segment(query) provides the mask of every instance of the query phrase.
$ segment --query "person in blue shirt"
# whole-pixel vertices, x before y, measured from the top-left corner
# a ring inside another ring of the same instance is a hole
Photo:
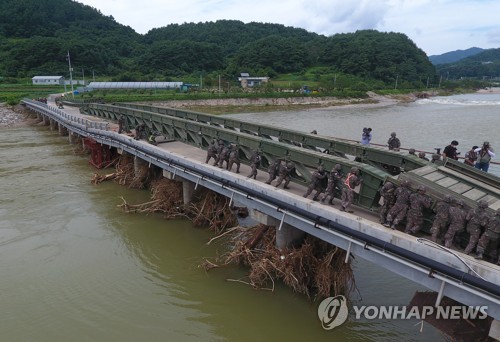
[[[370,128],[363,128],[363,131],[361,139],[361,144],[364,145],[369,145],[371,141],[372,137],[372,129]]]

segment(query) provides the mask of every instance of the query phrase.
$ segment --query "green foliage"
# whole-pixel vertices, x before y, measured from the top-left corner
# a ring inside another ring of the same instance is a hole
[[[465,78],[488,79],[494,78],[500,76],[500,49],[489,49],[482,52],[466,58],[454,63],[436,65],[438,73],[447,80],[452,79],[456,80]]]
[[[437,79],[434,67],[423,52],[403,33],[383,33],[372,30],[366,30],[326,37],[302,29],[267,23],[245,23],[235,20],[221,20],[214,22],[175,24],[153,29],[144,35],[139,35],[130,28],[119,24],[110,16],[105,16],[95,9],[71,0],[1,0],[0,5],[0,77],[31,77],[35,75],[61,75],[69,79],[67,55],[70,51],[74,79],[82,79],[84,70],[86,75],[94,73],[107,80],[122,81],[168,81],[174,79],[197,78],[203,76],[203,86],[217,86],[219,75],[227,82],[234,82],[241,72],[248,72],[253,76],[267,76],[275,78],[283,74],[293,74],[302,82],[310,82],[329,90],[365,89],[373,87],[392,87],[396,80],[414,87],[425,86],[421,80],[430,78],[435,85]]]

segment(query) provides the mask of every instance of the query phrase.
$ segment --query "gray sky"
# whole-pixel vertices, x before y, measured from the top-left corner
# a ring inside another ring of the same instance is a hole
[[[486,48],[500,48],[500,0],[273,0],[76,0],[95,8],[105,15],[111,15],[119,23],[129,26],[139,33],[144,34],[154,28],[159,28],[174,23],[205,22],[223,19],[232,20],[239,20],[246,23],[251,22],[273,23],[296,27],[328,36],[338,33],[348,33],[363,29],[373,29],[383,32],[397,32],[406,34],[415,44],[429,55],[434,55],[456,50],[463,50],[473,47]]]

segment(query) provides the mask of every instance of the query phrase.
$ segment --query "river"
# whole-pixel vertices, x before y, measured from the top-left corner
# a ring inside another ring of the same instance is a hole
[[[329,331],[323,330],[317,315],[317,304],[278,284],[274,293],[255,290],[244,284],[225,281],[245,276],[245,268],[233,267],[213,270],[207,273],[198,267],[201,262],[223,252],[223,246],[206,244],[212,235],[205,229],[196,229],[187,220],[166,221],[159,215],[124,214],[118,207],[122,196],[133,204],[149,200],[148,191],[131,190],[109,182],[96,186],[89,184],[94,172],[85,158],[74,154],[74,146],[45,126],[1,128],[0,141],[0,270],[0,340],[5,341],[226,341],[341,341],[417,341],[444,340],[440,332],[425,322],[421,333],[419,321],[388,320],[356,321],[352,317],[346,324]],[[391,131],[396,131],[404,146],[427,150],[445,146],[455,138],[463,154],[473,145],[488,139],[494,148],[500,143],[496,129],[500,96],[473,94],[426,100],[386,107],[340,107],[293,112],[238,114],[237,118],[307,131],[317,129],[319,134],[358,139],[363,127],[373,127],[374,143],[385,143]],[[356,259],[354,266],[358,291],[352,298],[359,305],[407,305],[416,290],[426,289],[366,261]]]

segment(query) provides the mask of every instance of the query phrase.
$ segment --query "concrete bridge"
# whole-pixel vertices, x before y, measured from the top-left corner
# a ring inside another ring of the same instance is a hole
[[[471,207],[481,198],[488,199],[491,208],[497,206],[499,194],[498,179],[492,176],[483,179],[472,171],[466,174],[457,171],[460,165],[431,166],[413,157],[387,151],[365,149],[348,142],[335,142],[326,138],[299,133],[281,132],[276,128],[237,126],[234,122],[218,124],[200,119],[181,118],[175,115],[157,113],[133,106],[87,105],[79,110],[75,108],[58,109],[49,101],[49,105],[25,99],[24,104],[61,135],[68,135],[71,142],[75,135],[91,138],[103,147],[132,155],[137,166],[147,164],[161,168],[165,177],[183,182],[184,200],[188,203],[194,190],[201,185],[230,198],[232,202],[248,207],[252,217],[263,223],[276,226],[278,247],[293,245],[309,234],[335,245],[347,251],[346,263],[353,256],[364,258],[437,292],[436,307],[445,295],[468,306],[488,306],[488,314],[496,320],[500,320],[500,266],[465,255],[458,251],[446,249],[425,239],[426,235],[416,237],[379,225],[376,210],[380,199],[377,194],[378,187],[389,178],[397,184],[403,178],[408,178],[415,184],[425,184],[431,188],[430,195],[436,200],[448,192],[465,199]],[[357,191],[355,213],[340,212],[337,199],[334,206],[324,205],[302,197],[310,170],[322,163],[328,169],[339,162],[345,170],[356,165],[362,170],[363,184]],[[296,163],[298,171],[290,190],[279,189],[264,183],[268,174],[260,170],[256,180],[246,178],[251,169],[244,162],[254,148],[260,148],[264,154],[263,170],[273,158],[286,157]],[[242,151],[241,173],[237,174],[204,163],[206,154],[203,150],[214,137],[237,143]],[[124,114],[130,127],[142,122],[170,138],[170,142],[154,146],[143,140],[138,141],[124,134],[117,134],[115,119]],[[384,165],[406,167],[397,179],[383,171]],[[349,159],[348,156],[363,156],[360,162]],[[290,139],[279,139],[287,133]],[[373,158],[374,153],[381,155],[379,159]],[[499,338],[498,332],[492,332],[494,337]]]

